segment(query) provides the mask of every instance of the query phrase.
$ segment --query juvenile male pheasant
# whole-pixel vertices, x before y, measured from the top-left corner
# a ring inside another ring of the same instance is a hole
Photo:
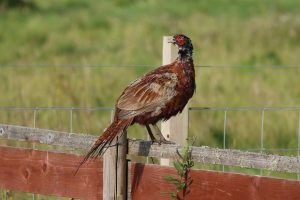
[[[113,122],[111,124],[97,140],[89,151],[80,165],[84,163],[87,159],[99,156],[103,153],[105,148],[110,145],[116,136],[120,136],[127,127],[136,123],[146,126],[149,136],[153,142],[164,143],[170,142],[164,138],[156,124],[160,120],[167,120],[171,117],[181,112],[189,100],[193,95],[195,91],[195,74],[192,56],[193,52],[193,47],[191,41],[187,36],[180,34],[173,36],[171,43],[178,46],[178,57],[173,63],[162,66],[148,73],[131,83],[123,92],[117,100],[115,107],[115,114]],[[151,124],[155,129],[160,138],[156,140],[150,128]]]

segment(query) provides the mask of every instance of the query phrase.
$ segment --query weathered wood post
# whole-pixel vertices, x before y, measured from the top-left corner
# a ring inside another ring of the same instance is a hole
[[[127,132],[125,131],[121,137],[115,139],[112,143],[110,148],[108,148],[103,157],[103,200],[126,200],[127,196],[127,162],[126,158],[128,149]]]
[[[167,121],[161,123],[161,130],[164,136],[167,140],[170,140],[180,145],[184,145],[186,141],[188,134],[188,107],[186,106],[182,113],[177,115],[177,116],[171,118]],[[177,47],[168,42],[172,39],[172,36],[164,36],[163,39],[163,65],[168,64],[172,62],[176,59],[177,55]],[[168,165],[170,164],[169,159],[161,159],[161,165]]]
[[[127,164],[127,160],[128,146],[127,135],[127,131],[124,131],[123,135],[119,138],[119,145],[117,145],[117,169],[117,186],[116,184],[117,192],[117,200],[126,200],[127,198],[127,171],[128,173]]]

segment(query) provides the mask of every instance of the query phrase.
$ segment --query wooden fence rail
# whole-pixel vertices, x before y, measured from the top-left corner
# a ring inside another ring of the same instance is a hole
[[[9,147],[0,147],[0,188],[16,191],[59,196],[64,197],[70,197],[86,199],[101,199],[103,183],[102,178],[103,174],[102,161],[98,159],[91,162],[87,165],[82,166],[82,167],[76,176],[73,176],[79,161],[83,158],[77,155],[54,152],[33,150],[29,149]]]
[[[11,147],[0,147],[0,187],[17,191],[46,194],[84,199],[102,199],[105,195],[102,189],[104,185],[103,178],[103,163],[101,159],[91,160],[87,165],[83,165],[75,177],[74,173],[82,156],[73,154]],[[300,182],[288,180],[228,173],[224,173],[201,170],[191,170],[193,181],[188,199],[254,199],[299,199]],[[267,169],[277,171],[295,172],[299,173],[300,165],[297,157],[293,157],[245,152],[233,150],[216,149],[207,147],[192,147],[192,155],[195,162],[219,164],[252,168]],[[128,198],[135,199],[169,199],[163,192],[175,191],[174,186],[162,178],[166,175],[176,174],[174,168],[165,166],[132,163],[128,163]],[[96,140],[94,136],[41,129],[10,125],[0,124],[0,139],[34,142],[44,144],[70,147],[74,149],[87,149]],[[146,141],[128,141],[129,155],[150,156],[161,158],[175,158],[177,149],[182,148],[177,145],[152,145]]]
[[[299,157],[294,157],[247,152],[236,150],[211,148],[206,146],[201,147],[192,147],[192,156],[194,161],[206,164],[216,164],[249,168],[264,169],[274,171],[297,173],[300,173],[300,161]],[[96,140],[97,137],[89,135],[71,133],[26,127],[0,124],[0,138],[22,141],[29,141],[44,144],[62,146],[77,149],[88,149],[92,143]],[[178,145],[163,145],[151,144],[151,142],[143,141],[136,141],[130,140],[128,146],[128,151],[129,155],[142,156],[146,156],[162,158],[176,158],[176,150],[183,148]]]
[[[35,193],[77,198],[90,200],[97,199],[102,199],[103,194],[102,191],[103,183],[102,179],[103,173],[102,161],[97,159],[83,166],[76,176],[73,175],[79,161],[82,157],[70,154],[9,147],[0,147],[0,188],[4,188],[16,191]],[[228,200],[245,200],[262,199],[279,200],[283,199],[294,200],[298,200],[299,196],[300,182],[281,179],[277,179],[255,176],[199,170],[192,170],[193,183],[190,188],[191,192],[188,198],[190,200],[194,199],[207,200],[219,199]],[[139,200],[151,200],[155,199],[170,200],[169,196],[162,193],[176,190],[174,186],[162,178],[169,174],[176,175],[175,169],[171,167],[130,163],[128,177],[131,184],[128,189],[130,199]]]

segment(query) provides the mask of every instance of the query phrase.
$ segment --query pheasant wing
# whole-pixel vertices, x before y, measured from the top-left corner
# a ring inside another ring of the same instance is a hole
[[[144,113],[156,111],[154,110],[158,109],[162,109],[169,100],[177,94],[175,88],[177,84],[178,79],[175,73],[169,72],[165,72],[163,73],[153,73],[146,75],[139,79],[135,81],[125,89],[121,96],[118,99],[116,107],[120,109],[119,117],[124,119],[125,118],[130,118]]]

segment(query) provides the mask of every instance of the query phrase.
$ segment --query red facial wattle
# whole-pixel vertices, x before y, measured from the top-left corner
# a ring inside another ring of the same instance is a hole
[[[179,36],[176,36],[175,38],[178,45],[183,46],[185,42],[183,37]]]

